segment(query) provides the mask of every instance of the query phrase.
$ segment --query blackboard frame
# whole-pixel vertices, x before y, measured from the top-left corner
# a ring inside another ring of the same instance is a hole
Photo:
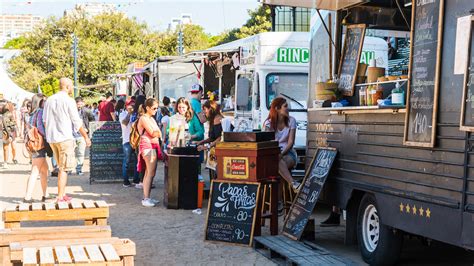
[[[436,128],[438,106],[439,88],[439,83],[441,64],[441,54],[443,38],[443,29],[444,21],[443,17],[444,11],[444,0],[439,0],[440,5],[439,9],[438,20],[438,33],[436,57],[435,77],[434,80],[433,108],[431,138],[430,142],[424,142],[412,141],[408,140],[409,123],[410,113],[410,102],[411,86],[412,72],[413,58],[414,32],[416,12],[416,4],[412,4],[411,30],[410,35],[410,57],[408,69],[408,77],[406,106],[405,121],[404,132],[403,145],[409,146],[413,146],[429,148],[433,148],[435,144]]]
[[[343,65],[343,64],[346,54],[348,31],[353,28],[362,28],[362,37],[360,41],[359,46],[357,57],[357,64],[355,68],[355,73],[353,73],[352,87],[350,92],[345,90],[341,91],[344,96],[353,96],[354,94],[355,87],[357,76],[357,74],[360,62],[360,58],[362,50],[365,37],[366,25],[364,24],[352,24],[354,25],[350,25],[346,26],[346,33],[344,39],[344,46],[342,50],[342,54],[339,63],[338,74],[340,77]]]
[[[299,237],[294,237],[296,236],[286,233],[284,230],[290,216],[289,214],[291,214],[295,206],[295,203],[297,199],[298,199],[301,192],[301,190],[299,190],[295,196],[292,204],[286,216],[285,217],[282,229],[282,234],[296,241],[299,240]],[[311,161],[311,163],[309,167],[306,172],[301,184],[303,185],[305,183],[309,176],[312,171],[312,169],[314,166],[315,161],[318,154],[319,150],[328,150],[335,151],[337,157],[337,148],[329,147],[318,147]],[[333,164],[335,164],[333,160],[329,169],[331,169]],[[328,174],[329,176],[329,171]]]
[[[469,78],[470,58],[474,51],[471,50],[472,46],[472,37],[474,29],[474,16],[471,16],[471,27],[469,33],[469,42],[468,40],[469,47],[467,53],[466,64],[466,68],[464,76],[463,85],[463,91],[461,107],[460,128],[461,132],[462,131],[474,132],[474,126],[470,126],[465,124],[465,118],[466,98],[468,93],[468,89],[467,82]]]
[[[205,226],[204,240],[208,242],[217,243],[223,243],[232,245],[243,246],[252,246],[255,229],[255,224],[257,217],[257,213],[259,210],[260,197],[260,193],[261,183],[259,182],[239,181],[217,180],[211,180],[210,190],[208,204]],[[209,213],[211,209],[212,192],[213,185],[215,182],[222,183],[240,184],[257,185],[257,189],[256,202],[255,207],[253,212],[252,227],[251,233],[249,239],[250,239],[249,244],[243,244],[230,242],[226,242],[213,240],[208,240],[207,237],[208,225],[209,217]],[[260,220],[260,215],[258,215],[258,216]]]

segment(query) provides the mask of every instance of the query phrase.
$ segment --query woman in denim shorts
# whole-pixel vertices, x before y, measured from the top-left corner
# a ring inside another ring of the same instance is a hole
[[[45,147],[38,151],[32,152],[31,156],[32,158],[32,167],[30,176],[27,183],[27,187],[26,194],[23,201],[26,203],[29,203],[33,202],[32,197],[33,192],[38,175],[40,176],[41,185],[42,191],[42,202],[49,198],[49,195],[47,191],[47,186],[48,182],[47,178],[48,174],[48,164],[46,158],[47,156],[52,157],[52,151],[50,145],[46,142],[45,135],[45,129],[43,119],[43,108],[46,97],[40,93],[36,93],[32,98],[32,105],[29,124],[30,128],[35,126],[44,139]]]

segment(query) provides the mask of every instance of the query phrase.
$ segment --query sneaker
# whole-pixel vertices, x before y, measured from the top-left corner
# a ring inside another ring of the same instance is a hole
[[[0,169],[7,169],[5,163],[1,162],[0,163]]]
[[[51,172],[51,176],[56,177],[58,176],[59,170],[56,169]]]
[[[200,215],[202,214],[202,212],[200,208],[193,210],[192,213]]]
[[[64,195],[62,199],[65,201],[70,202],[72,199],[73,198],[66,195]]]
[[[16,164],[14,165],[18,164],[18,161],[16,159],[14,159],[12,160],[13,164]]]
[[[154,203],[156,204],[154,205],[159,204],[160,201],[158,199],[154,199],[150,198],[150,200]]]
[[[46,200],[49,200],[53,198],[50,196],[42,196],[42,197],[41,201],[44,202],[46,202]]]
[[[128,180],[127,181],[123,183],[123,187],[128,188],[126,187],[131,187],[132,185]]]
[[[136,183],[135,188],[139,189],[143,189],[143,184],[141,183],[138,184],[137,185]]]
[[[32,203],[35,201],[32,199],[28,199],[30,200],[24,199],[23,198],[23,203]]]
[[[149,198],[145,198],[147,199],[143,199],[142,202],[142,206],[147,207],[154,207],[155,205],[155,203]]]
[[[81,176],[85,175],[84,174],[82,171],[78,171],[77,173],[76,171],[76,175]]]
[[[339,226],[340,224],[340,215],[339,213],[331,212],[330,216],[324,221],[320,223],[321,228],[322,227],[326,227]]]
[[[151,186],[151,189],[155,189],[156,187],[153,183]]]

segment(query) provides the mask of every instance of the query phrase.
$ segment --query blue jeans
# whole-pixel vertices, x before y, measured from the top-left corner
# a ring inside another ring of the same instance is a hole
[[[124,181],[124,183],[128,183],[129,181],[128,176],[128,172],[130,161],[132,154],[135,154],[129,142],[123,144],[123,150],[124,156],[122,164],[122,174]],[[134,183],[139,183],[138,173],[136,167],[134,167],[134,180],[133,178]]]

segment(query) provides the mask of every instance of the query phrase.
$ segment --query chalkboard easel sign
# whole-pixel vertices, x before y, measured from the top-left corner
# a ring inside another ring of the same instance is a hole
[[[465,72],[463,87],[462,107],[461,112],[460,126],[460,130],[474,132],[474,15],[471,18],[471,25],[469,37],[469,47],[467,57],[467,68]]]
[[[303,180],[302,186],[298,192],[286,218],[283,227],[283,234],[288,237],[294,240],[299,240],[310,217],[316,204],[323,187],[331,168],[337,154],[337,149],[328,147],[319,147],[316,152],[309,168]]]
[[[205,240],[212,241],[232,243],[242,245],[251,245],[253,240],[254,228],[257,213],[257,209],[260,190],[260,183],[254,182],[224,181],[217,181],[213,180],[211,184],[211,189],[210,194],[205,233]]]
[[[435,143],[437,116],[439,81],[441,61],[441,54],[443,23],[444,5],[444,0],[424,0],[414,2],[412,6],[411,40],[408,87],[407,88],[407,109],[405,118],[404,141],[404,145],[410,146],[429,147],[433,148]]]
[[[354,94],[354,90],[360,59],[365,33],[366,28],[365,24],[359,24],[355,25],[351,25],[347,26],[347,28],[344,40],[344,46],[342,55],[340,61],[338,75],[339,73],[339,82],[338,86],[344,96],[351,96]]]
[[[122,180],[122,168],[123,152],[121,126],[119,122],[106,121],[108,122],[90,122],[90,131],[89,133],[91,137],[92,143],[90,150],[90,184],[94,181],[111,181]]]

